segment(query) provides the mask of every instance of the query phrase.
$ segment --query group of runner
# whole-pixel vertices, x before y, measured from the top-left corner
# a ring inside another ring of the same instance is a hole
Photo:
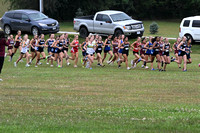
[[[120,35],[116,37],[109,35],[105,41],[103,41],[101,36],[97,35],[89,35],[82,44],[79,41],[78,35],[75,35],[73,40],[71,42],[67,33],[56,36],[53,34],[49,34],[49,39],[45,40],[44,38],[44,34],[39,35],[41,36],[35,35],[30,41],[26,33],[22,38],[21,31],[18,31],[14,39],[13,35],[8,36],[8,42],[9,44],[8,49],[8,53],[4,56],[10,56],[10,62],[17,51],[18,48],[21,52],[20,56],[16,62],[13,63],[16,68],[18,63],[23,59],[21,58],[26,58],[26,67],[29,67],[35,58],[35,67],[41,64],[39,60],[47,59],[47,65],[51,61],[50,66],[53,67],[53,62],[55,61],[58,67],[63,67],[63,61],[66,60],[66,64],[70,65],[69,60],[74,60],[74,67],[77,67],[78,60],[79,54],[79,49],[81,50],[83,58],[81,59],[82,67],[91,69],[95,59],[98,61],[98,66],[105,67],[104,62],[108,53],[110,56],[106,64],[113,64],[116,62],[119,68],[121,68],[121,64],[125,63],[127,70],[129,70],[136,67],[139,62],[142,62],[142,68],[148,69],[147,63],[151,63],[151,70],[166,71],[166,66],[172,62],[176,62],[181,69],[182,60],[184,62],[183,71],[187,71],[187,64],[192,63],[190,55],[191,51],[191,39],[187,39],[185,36],[182,38],[177,38],[176,42],[172,46],[169,42],[168,38],[158,37],[142,37],[144,38],[138,37],[134,43],[130,43],[128,38],[124,35]],[[131,62],[131,67],[128,62],[129,51],[133,49],[133,54],[135,57]],[[173,49],[175,57],[170,57],[170,53]],[[156,58],[157,67],[158,68],[154,69],[154,60]],[[71,48],[71,57],[68,53],[70,46]],[[47,49],[48,55],[45,55],[45,49]],[[102,57],[102,52],[104,53]]]

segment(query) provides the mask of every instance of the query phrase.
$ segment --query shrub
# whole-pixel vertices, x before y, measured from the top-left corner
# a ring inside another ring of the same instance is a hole
[[[154,23],[150,24],[150,33],[153,34],[157,33],[159,28],[158,24],[156,22],[152,22]]]

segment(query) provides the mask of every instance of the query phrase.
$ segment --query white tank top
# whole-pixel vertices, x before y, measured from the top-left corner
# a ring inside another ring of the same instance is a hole
[[[22,44],[22,50],[21,51],[22,53],[26,53],[28,51],[29,47],[29,40],[28,38],[26,42],[25,40],[25,44],[26,46],[24,48]],[[23,40],[23,42],[24,42],[24,41]]]

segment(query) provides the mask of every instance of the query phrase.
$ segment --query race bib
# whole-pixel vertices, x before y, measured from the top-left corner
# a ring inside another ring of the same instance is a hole
[[[102,50],[102,48],[98,48],[98,50]]]
[[[129,50],[129,48],[125,48],[125,50]]]

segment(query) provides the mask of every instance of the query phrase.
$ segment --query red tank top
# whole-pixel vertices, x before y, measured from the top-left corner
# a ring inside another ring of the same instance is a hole
[[[79,43],[76,39],[75,44],[77,46],[73,47],[74,50],[78,50]]]
[[[135,52],[139,52],[139,46],[140,44],[139,43],[135,43],[134,46],[133,52],[134,51]]]

